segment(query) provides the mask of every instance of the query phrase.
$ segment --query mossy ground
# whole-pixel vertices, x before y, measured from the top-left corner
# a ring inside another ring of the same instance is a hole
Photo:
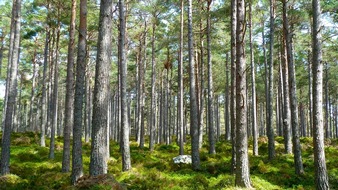
[[[12,135],[10,175],[0,177],[0,189],[71,189],[118,189],[122,187],[130,189],[177,189],[181,190],[188,189],[239,189],[234,186],[235,176],[230,173],[231,151],[231,144],[228,142],[218,142],[216,147],[217,155],[209,155],[207,149],[207,144],[204,144],[200,152],[201,165],[201,169],[197,171],[192,170],[190,165],[178,165],[173,163],[172,158],[178,155],[179,147],[176,145],[156,145],[155,150],[151,153],[148,148],[139,149],[135,142],[131,142],[132,171],[122,172],[121,157],[118,144],[111,141],[110,148],[111,158],[109,162],[109,174],[114,177],[104,177],[104,183],[75,187],[70,185],[70,173],[61,173],[62,147],[62,138],[56,138],[56,146],[55,159],[51,161],[48,157],[49,151],[48,147],[39,147],[39,134],[31,133],[13,133]],[[312,138],[302,138],[302,154],[304,165],[305,174],[301,176],[297,176],[294,171],[293,156],[283,154],[283,139],[279,137],[276,138],[276,151],[277,155],[274,160],[269,161],[267,157],[267,138],[261,137],[259,141],[259,156],[252,156],[251,145],[249,148],[250,170],[252,184],[255,189],[272,189],[276,190],[281,189],[314,189],[314,176],[313,155]],[[337,159],[338,151],[338,140],[326,141],[326,153],[327,165],[331,189],[338,189],[338,163]],[[89,165],[90,143],[83,143],[83,154],[84,174],[88,174]],[[190,150],[188,142],[185,148],[185,152],[189,154]],[[114,185],[114,183],[108,183],[109,180],[113,181],[117,181],[122,185]]]

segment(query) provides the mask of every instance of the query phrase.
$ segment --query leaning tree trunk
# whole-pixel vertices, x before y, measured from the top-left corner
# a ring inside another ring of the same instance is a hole
[[[11,26],[11,35],[10,37],[13,42],[9,48],[11,49],[12,53],[10,55],[8,64],[11,65],[10,70],[8,70],[9,74],[7,80],[8,85],[6,85],[8,89],[8,96],[7,103],[4,126],[3,130],[2,143],[1,154],[0,175],[4,175],[9,174],[10,170],[9,165],[10,167],[10,140],[13,123],[12,121],[14,108],[16,104],[17,88],[17,78],[19,59],[20,34],[21,22],[21,0],[13,1],[12,13]]]
[[[188,0],[188,39],[189,61],[189,65],[190,73],[189,71],[190,85],[190,131],[191,137],[192,163],[192,167],[196,170],[200,168],[199,146],[198,139],[198,112],[197,107],[195,79],[194,59],[193,54],[194,56],[193,38],[192,9],[192,0]]]
[[[64,130],[64,134],[63,132],[64,140],[62,166],[62,172],[69,172],[70,168],[70,138],[71,128],[73,124],[72,122],[73,106],[74,96],[73,91],[74,79],[73,72],[74,62],[75,40],[75,29],[76,7],[76,0],[72,0],[71,14],[71,18],[69,32],[68,54],[67,61],[67,67],[66,90],[65,107]]]
[[[237,0],[237,6],[236,39],[236,173],[235,184],[240,187],[251,188],[250,176],[249,167],[248,150],[247,127],[247,118],[246,89],[246,71],[245,48],[245,4],[244,0]]]
[[[72,160],[72,166],[71,183],[74,185],[77,181],[83,174],[82,151],[82,136],[83,106],[85,90],[85,82],[86,60],[86,56],[87,44],[86,40],[87,34],[87,0],[80,0],[80,20],[79,31],[78,48],[76,68],[75,96],[74,97],[74,113],[73,117],[74,121],[73,132],[73,137]]]
[[[314,153],[315,175],[315,179],[316,189],[321,190],[325,190],[329,189],[329,184],[326,166],[325,159],[323,120],[323,111],[322,107],[323,99],[323,69],[321,43],[321,21],[320,17],[321,11],[320,4],[320,0],[312,0],[313,18],[312,44],[313,57],[312,58],[313,68],[312,66],[313,82],[313,133]]]
[[[107,173],[107,165],[106,154],[105,150],[107,149],[106,138],[107,138],[108,102],[109,96],[108,91],[109,79],[109,75],[111,60],[111,35],[112,19],[111,15],[112,5],[112,0],[101,0],[100,8],[99,29],[98,41],[97,50],[97,58],[95,74],[95,82],[93,102],[92,130],[92,138],[91,149],[90,166],[89,171],[91,176],[95,176]]]

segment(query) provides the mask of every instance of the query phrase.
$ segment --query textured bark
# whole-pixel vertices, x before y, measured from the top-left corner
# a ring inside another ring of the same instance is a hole
[[[254,61],[253,45],[252,38],[252,1],[250,1],[249,8],[249,33],[250,49],[250,53],[251,73],[251,80],[252,86],[251,84],[252,98],[251,96],[252,105],[251,109],[252,115],[252,125],[253,143],[253,155],[258,155],[258,142],[257,123],[257,116],[256,99],[256,95],[255,76],[255,71],[256,69]]]
[[[249,168],[248,151],[247,128],[247,113],[246,94],[246,71],[245,48],[245,4],[244,0],[237,0],[237,6],[236,39],[236,170],[235,185],[240,187],[251,188],[250,175]]]
[[[270,0],[270,32],[269,59],[268,82],[268,86],[267,107],[267,114],[266,112],[267,119],[266,117],[267,125],[268,146],[268,157],[271,161],[275,156],[275,147],[274,136],[273,115],[273,86],[273,55],[274,47],[273,49],[274,43],[274,33],[275,9],[275,0]]]
[[[293,148],[295,167],[295,172],[299,175],[304,173],[304,172],[301,153],[301,149],[299,133],[298,109],[298,104],[297,100],[295,68],[294,62],[293,59],[292,38],[289,23],[288,24],[287,10],[288,4],[287,6],[286,0],[283,0],[283,22],[284,34],[286,38],[286,42],[287,58],[289,74],[289,84],[290,86],[289,91],[291,110],[291,118],[292,134]]]
[[[64,130],[63,137],[64,135],[63,148],[62,171],[63,172],[69,172],[70,168],[70,136],[73,119],[72,117],[73,113],[73,108],[74,94],[73,90],[74,80],[73,72],[74,62],[75,40],[75,29],[76,7],[76,0],[72,0],[71,15],[70,25],[69,32],[68,54],[67,61],[67,69],[66,88],[65,107]]]
[[[192,0],[188,0],[188,38],[189,60],[189,65],[190,73],[189,71],[190,87],[190,127],[191,143],[192,165],[193,169],[198,170],[200,167],[199,146],[198,139],[198,112],[197,107],[195,79],[194,59],[193,54],[194,56],[193,37],[193,33],[192,12]]]
[[[97,50],[97,57],[95,77],[94,97],[93,102],[92,132],[91,154],[90,161],[90,166],[89,171],[91,176],[95,176],[107,173],[107,166],[106,153],[107,147],[106,143],[107,133],[108,102],[109,94],[108,96],[109,75],[111,60],[111,31],[112,17],[111,13],[112,7],[112,0],[101,0],[100,9],[99,26],[99,30]]]
[[[80,0],[80,19],[79,32],[78,47],[76,67],[76,80],[75,85],[74,108],[74,112],[73,119],[74,117],[73,136],[72,163],[71,183],[75,184],[78,179],[83,175],[82,152],[82,136],[83,110],[83,106],[85,90],[85,82],[86,60],[86,56],[87,44],[86,40],[87,34],[87,0]]]
[[[14,42],[10,44],[11,55],[9,53],[8,65],[10,65],[10,70],[6,71],[8,72],[7,84],[6,87],[8,92],[7,97],[7,104],[6,108],[4,124],[1,148],[1,158],[0,171],[0,175],[5,175],[10,173],[10,142],[11,132],[13,125],[12,121],[13,117],[14,108],[16,104],[17,88],[17,78],[19,59],[20,34],[21,22],[21,0],[14,0],[13,3],[12,10],[11,27],[11,31],[10,40]]]
[[[287,60],[286,55],[285,39],[283,39],[282,48],[281,50],[282,56],[281,55],[282,61],[283,83],[283,92],[285,92],[283,99],[284,103],[283,104],[283,128],[285,153],[287,154],[291,154],[292,152],[292,148],[291,129],[291,123],[290,104],[290,100],[288,95],[289,89],[288,74],[289,76],[288,69],[288,64]]]
[[[328,177],[325,160],[324,138],[323,119],[323,111],[322,107],[323,99],[323,65],[322,61],[321,29],[322,26],[320,16],[321,12],[320,1],[318,0],[312,0],[313,20],[312,43],[312,49],[313,55],[312,59],[313,87],[313,134],[314,154],[315,176],[315,182],[317,190],[325,190],[329,189],[329,184]]]
[[[236,8],[237,0],[231,0],[231,89],[230,106],[231,126],[231,136],[232,150],[231,169],[231,173],[235,173],[236,165],[236,118],[235,109],[236,103],[235,86],[236,82],[235,79],[236,67],[235,63],[236,59],[236,27],[237,17],[236,12],[237,12]]]
[[[124,0],[119,0],[119,27],[120,25],[119,32],[119,63],[120,71],[121,89],[120,93],[121,99],[121,140],[122,162],[122,169],[123,171],[127,171],[131,169],[130,153],[129,140],[129,129],[127,103],[127,94],[126,90],[127,86],[126,84],[127,76],[127,66],[125,48],[125,34],[126,30],[125,27],[126,23],[125,18],[125,10]]]
[[[179,145],[180,147],[179,154],[182,155],[184,154],[184,144],[183,133],[184,129],[183,124],[184,126],[183,113],[183,94],[184,96],[183,87],[183,50],[184,46],[183,42],[184,28],[184,2],[185,1],[181,0],[180,5],[181,14],[180,15],[180,48],[179,52],[178,79],[178,88],[179,86],[178,93],[178,123],[179,129],[178,127],[179,133]]]
[[[209,131],[208,135],[209,145],[209,154],[214,154],[216,153],[215,146],[215,132],[214,111],[214,105],[213,84],[212,70],[211,53],[211,24],[210,7],[212,0],[208,0],[207,13],[208,17],[207,18],[207,54],[208,74],[208,127]]]

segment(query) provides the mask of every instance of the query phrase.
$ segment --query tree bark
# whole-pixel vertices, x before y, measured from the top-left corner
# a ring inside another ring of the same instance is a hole
[[[211,29],[211,21],[210,8],[212,1],[213,0],[208,0],[207,11],[207,52],[208,72],[208,123],[209,131],[208,135],[209,145],[209,154],[216,154],[215,145],[215,131],[214,112],[214,104],[213,85],[212,68],[211,47],[211,33],[210,35]]]
[[[78,47],[76,69],[75,96],[74,97],[74,113],[73,120],[74,118],[73,134],[73,138],[72,161],[72,166],[71,183],[74,185],[79,178],[83,175],[82,152],[82,134],[83,112],[83,106],[85,90],[86,53],[87,47],[86,36],[87,38],[87,0],[80,0],[80,19],[79,32]]]
[[[245,32],[245,0],[237,0],[237,8],[236,15],[237,13],[236,32],[236,170],[235,185],[240,187],[251,188],[250,175],[249,169],[248,150],[247,127],[247,113],[246,94],[246,71],[245,48],[245,38],[244,40]]]
[[[258,154],[258,145],[257,120],[256,95],[255,76],[255,69],[256,71],[254,60],[253,46],[252,39],[252,1],[250,1],[249,8],[249,33],[250,49],[250,53],[251,73],[251,78],[252,86],[251,84],[252,97],[251,102],[252,100],[252,125],[253,143],[253,155],[257,156]]]
[[[106,140],[107,136],[108,99],[109,98],[108,91],[109,79],[109,75],[111,60],[111,37],[112,17],[111,13],[112,7],[112,0],[101,0],[100,8],[99,27],[99,32],[97,50],[97,58],[95,76],[95,82],[94,93],[93,106],[92,129],[92,138],[91,149],[90,166],[89,171],[91,176],[95,176],[107,173],[107,165],[106,154],[105,152],[107,148]]]
[[[14,108],[16,104],[17,88],[17,78],[19,59],[20,34],[21,22],[21,0],[15,0],[12,7],[11,30],[10,40],[14,42],[9,47],[13,53],[9,54],[8,65],[10,65],[10,70],[7,71],[9,77],[7,80],[8,85],[6,85],[8,93],[7,106],[6,108],[4,124],[2,140],[1,157],[0,171],[0,175],[5,175],[10,173],[10,140],[13,123],[12,121]]]
[[[67,69],[66,88],[65,107],[64,130],[63,137],[64,135],[63,148],[62,171],[63,172],[69,172],[70,168],[70,136],[71,130],[73,123],[72,124],[73,118],[72,119],[73,112],[73,108],[74,94],[73,90],[74,80],[73,72],[74,62],[75,40],[75,30],[76,8],[76,0],[72,0],[70,27],[69,28],[69,41],[68,46]]]
[[[315,176],[315,182],[317,190],[325,190],[329,189],[329,185],[328,176],[327,172],[325,159],[323,119],[323,111],[322,107],[323,99],[323,72],[321,36],[321,29],[322,25],[320,17],[321,13],[320,0],[312,0],[313,20],[312,43],[312,49],[313,55],[312,59],[313,89],[313,132],[314,154]]]
[[[288,64],[289,76],[289,86],[290,84],[289,92],[291,107],[291,119],[292,133],[293,149],[295,166],[295,170],[296,174],[300,175],[304,173],[304,172],[301,153],[301,149],[299,133],[298,109],[296,86],[295,67],[293,59],[292,38],[289,23],[288,24],[287,10],[288,4],[287,6],[286,0],[283,0],[283,26],[286,39],[287,60]]]
[[[180,12],[181,10],[180,19],[180,48],[179,53],[178,78],[178,88],[179,86],[178,95],[178,112],[179,140],[179,144],[180,148],[179,150],[179,154],[182,155],[184,154],[184,141],[183,137],[184,129],[183,124],[184,126],[183,114],[184,110],[183,109],[183,98],[184,94],[183,89],[184,89],[183,84],[183,50],[184,46],[183,42],[184,28],[184,0],[180,0]]]
[[[236,101],[235,88],[236,80],[235,82],[236,68],[236,62],[235,64],[236,58],[236,31],[237,13],[236,15],[237,9],[237,0],[231,0],[231,89],[230,106],[231,126],[231,136],[232,150],[231,169],[231,173],[235,174],[236,164],[236,116],[235,111]]]
[[[283,128],[285,153],[287,154],[291,154],[292,153],[292,149],[291,130],[291,123],[290,104],[290,98],[288,94],[289,90],[289,84],[288,79],[289,75],[288,70],[288,64],[286,56],[286,42],[284,38],[283,40],[282,47],[281,52],[282,50],[282,57],[281,55],[282,61],[283,83],[283,92],[285,92],[283,99],[284,99],[283,108]]]
[[[274,136],[273,115],[273,55],[274,47],[273,49],[274,43],[274,31],[275,11],[275,0],[270,0],[270,36],[269,57],[268,84],[267,108],[266,118],[267,124],[268,147],[268,157],[271,161],[275,156],[275,147]]]
[[[188,38],[189,60],[189,65],[190,73],[189,71],[190,85],[190,128],[191,142],[192,166],[194,170],[198,170],[200,167],[199,146],[198,139],[199,141],[198,132],[198,112],[197,107],[195,79],[194,56],[193,58],[194,53],[193,40],[193,33],[192,12],[192,0],[188,0]]]
[[[125,48],[125,34],[126,30],[125,27],[126,23],[125,18],[125,10],[124,0],[119,0],[119,27],[120,25],[119,32],[119,62],[120,70],[121,89],[120,93],[121,99],[121,140],[122,162],[122,169],[123,171],[127,171],[131,169],[130,153],[129,140],[129,129],[127,103],[127,94],[126,90],[127,86],[126,87],[127,73],[127,66]]]

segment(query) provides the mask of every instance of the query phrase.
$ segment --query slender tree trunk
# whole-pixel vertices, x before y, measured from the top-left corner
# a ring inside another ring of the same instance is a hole
[[[184,129],[183,124],[184,126],[184,120],[183,113],[184,115],[183,104],[183,94],[184,96],[183,87],[183,50],[184,46],[183,42],[184,28],[184,0],[181,0],[180,3],[180,11],[181,9],[180,22],[181,26],[180,27],[180,48],[179,53],[178,78],[178,85],[179,89],[178,94],[178,116],[179,136],[179,144],[180,148],[179,150],[179,154],[182,155],[184,154],[184,141],[183,137]]]
[[[205,98],[204,81],[204,40],[203,35],[204,37],[203,27],[202,16],[200,19],[200,58],[199,62],[200,68],[200,82],[199,95],[200,93],[199,100],[199,148],[202,148],[203,141],[204,117],[204,102]],[[202,10],[204,6],[202,2],[203,0],[198,1],[201,3],[201,13],[202,15]]]
[[[267,107],[267,120],[266,118],[267,124],[268,145],[268,156],[270,160],[274,158],[275,156],[275,147],[274,136],[273,115],[273,64],[273,55],[274,47],[273,49],[274,43],[274,31],[275,11],[275,0],[270,0],[270,37],[269,56],[268,85]]]
[[[226,79],[225,96],[225,105],[224,109],[225,119],[225,130],[226,134],[225,135],[225,139],[228,141],[230,141],[231,137],[230,118],[229,101],[230,101],[229,94],[229,65],[228,67],[229,61],[229,55],[227,52],[226,57]]]
[[[329,121],[330,113],[329,115],[330,110],[329,101],[329,91],[328,87],[329,83],[328,70],[328,64],[329,63],[325,62],[325,77],[323,77],[325,82],[324,89],[325,87],[325,109],[324,107],[325,113],[324,125],[325,131],[325,138],[329,139],[330,138],[331,138],[329,125]]]
[[[151,85],[152,83],[151,92],[151,107],[150,112],[151,117],[150,128],[150,134],[149,147],[150,151],[153,151],[155,142],[156,120],[157,116],[156,115],[156,69],[155,50],[155,36],[156,24],[154,21],[152,24],[152,35],[151,40],[152,52],[152,56],[151,60],[152,64],[152,74]],[[153,14],[153,19],[157,20],[156,15],[156,14]]]
[[[58,100],[59,86],[58,88],[59,68],[58,58],[59,56],[59,51],[60,31],[61,27],[60,14],[60,7],[58,7],[57,14],[57,22],[56,35],[55,48],[53,53],[54,55],[52,61],[54,65],[54,71],[53,69],[54,74],[52,90],[51,101],[51,130],[50,147],[49,158],[54,160],[55,156],[55,137],[57,125]]]
[[[287,6],[286,0],[284,0],[283,3],[283,26],[286,39],[287,60],[288,64],[289,76],[289,84],[290,86],[289,91],[291,107],[291,119],[293,148],[295,167],[296,174],[300,175],[304,173],[304,172],[301,153],[301,149],[299,133],[298,109],[297,95],[296,88],[295,66],[294,63],[293,59],[292,38],[290,28],[288,21],[287,14],[287,10],[288,4]]]
[[[122,169],[123,171],[127,171],[131,169],[130,153],[129,142],[129,131],[127,107],[127,94],[126,90],[127,86],[126,87],[127,73],[127,66],[125,48],[125,24],[126,26],[125,17],[125,10],[124,0],[119,0],[119,18],[120,22],[119,35],[119,63],[121,74],[121,109],[121,135],[122,165]]]
[[[112,0],[101,0],[100,8],[99,29],[98,43],[95,76],[94,98],[93,101],[92,138],[91,149],[90,166],[89,171],[91,176],[95,176],[107,173],[107,165],[106,154],[107,146],[106,142],[107,134],[108,101],[109,95],[108,96],[109,75],[111,60],[111,37],[112,17],[111,13],[112,7]]]
[[[208,0],[207,11],[207,16],[208,14],[207,21],[207,52],[208,72],[208,123],[209,131],[208,135],[209,145],[209,154],[214,154],[216,153],[215,146],[215,131],[214,112],[214,107],[213,103],[214,99],[213,90],[213,79],[212,75],[211,48],[211,33],[210,35],[211,30],[210,5],[211,7],[212,0]]]
[[[237,13],[236,15],[237,9],[237,0],[231,0],[231,89],[230,106],[231,126],[231,136],[232,150],[231,169],[231,173],[235,174],[236,164],[236,116],[235,111],[236,101],[235,88],[236,80],[235,82],[236,65],[235,60],[236,62],[236,31]]]
[[[64,135],[64,140],[62,166],[62,172],[69,172],[70,168],[70,136],[71,130],[73,123],[72,124],[73,118],[72,119],[73,112],[73,108],[74,94],[73,90],[74,80],[73,72],[74,62],[75,40],[75,30],[76,8],[76,0],[72,0],[71,14],[71,18],[69,32],[68,54],[67,61],[67,71],[66,88],[65,109],[64,132],[63,137]]]
[[[17,88],[17,78],[19,59],[20,34],[21,22],[21,0],[13,1],[12,11],[11,26],[11,34],[10,39],[14,41],[9,48],[12,50],[12,54],[9,54],[9,59],[8,65],[11,65],[10,70],[6,71],[9,73],[7,80],[8,85],[6,85],[8,93],[7,107],[6,108],[4,124],[2,140],[1,157],[0,171],[0,175],[4,175],[9,174],[10,170],[9,165],[10,167],[10,140],[13,123],[12,121],[14,108],[16,104]]]
[[[87,44],[86,40],[87,34],[87,0],[80,0],[80,21],[79,30],[78,49],[76,67],[76,80],[75,85],[74,108],[74,115],[73,138],[72,161],[72,168],[71,181],[73,186],[79,178],[83,175],[82,152],[82,135],[83,113],[83,100],[85,92],[85,82],[86,60],[86,56]]]
[[[194,50],[193,43],[193,33],[192,28],[193,30],[192,15],[192,0],[188,0],[188,38],[189,60],[189,65],[190,73],[189,71],[190,85],[190,132],[191,136],[192,164],[193,169],[198,170],[200,167],[199,146],[198,139],[198,112],[197,107],[195,79],[195,72],[194,65],[195,67],[193,55]]]
[[[245,32],[245,4],[244,0],[237,0],[237,8],[236,15],[237,13],[236,36],[236,173],[235,184],[240,187],[251,188],[250,175],[249,168],[248,151],[247,128],[247,116],[246,93],[246,71],[245,48],[245,38],[244,40]]]
[[[43,70],[42,83],[42,88],[41,101],[40,108],[41,112],[40,123],[40,146],[45,147],[45,136],[47,124],[47,115],[48,117],[47,108],[47,83],[47,78],[48,56],[50,40],[50,29],[48,25],[46,28],[46,34],[44,52]],[[50,7],[49,3],[48,2],[47,9],[48,12]],[[47,15],[47,20],[49,23],[49,18]]]
[[[283,83],[283,92],[285,92],[284,96],[283,111],[283,125],[284,133],[283,131],[284,137],[284,142],[285,152],[286,154],[290,154],[292,153],[292,149],[291,130],[291,123],[290,104],[290,100],[288,95],[289,89],[289,84],[288,79],[289,75],[288,70],[288,62],[286,56],[286,42],[284,38],[283,40],[282,47],[281,52],[282,50],[282,57],[281,55],[282,61]]]
[[[32,85],[30,101],[29,119],[29,122],[28,120],[30,130],[35,131],[33,132],[38,132],[38,130],[34,124],[33,119],[33,108],[35,100],[35,86],[36,84],[37,70],[36,55],[37,53],[35,49],[34,54],[34,55],[32,59],[33,67]]]
[[[258,141],[257,124],[256,97],[255,75],[255,69],[256,71],[254,60],[253,46],[252,39],[252,1],[250,1],[249,8],[249,29],[250,53],[251,73],[251,80],[252,84],[251,88],[252,92],[252,100],[251,98],[252,104],[252,124],[253,142],[253,155],[257,156],[258,154]]]
[[[329,183],[327,171],[326,167],[325,158],[323,120],[323,111],[322,106],[323,100],[323,91],[322,93],[323,85],[323,72],[321,36],[321,28],[322,26],[320,17],[321,13],[320,0],[312,0],[313,20],[312,43],[312,49],[313,55],[312,59],[313,87],[313,132],[314,154],[315,176],[315,182],[317,190],[329,190]]]

